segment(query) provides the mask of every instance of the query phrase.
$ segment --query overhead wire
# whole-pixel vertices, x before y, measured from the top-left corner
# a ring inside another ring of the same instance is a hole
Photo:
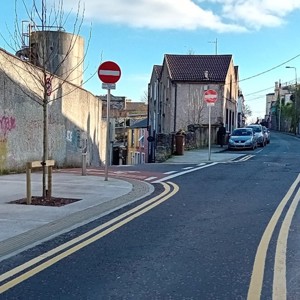
[[[251,95],[259,93],[264,91],[269,90],[274,88],[274,86],[273,86],[266,88],[258,91],[247,94],[244,96],[251,96]]]
[[[273,67],[267,70],[254,75],[240,80],[239,79],[238,83],[244,81],[249,80],[256,77],[260,76],[273,70],[283,66],[284,65],[293,60],[299,57],[300,57],[300,54],[297,54],[297,55],[280,64]],[[261,90],[244,95],[246,97],[259,93],[265,91],[269,90],[274,88],[274,86],[273,86]],[[251,99],[247,99],[247,103],[248,102],[261,99],[263,100],[264,101],[266,99],[262,99],[266,95],[261,95]]]
[[[300,54],[297,55],[290,59],[274,67],[272,67],[272,68],[257,74],[240,80],[237,82],[240,82],[248,80],[259,76],[269,72],[284,65],[300,56]]]

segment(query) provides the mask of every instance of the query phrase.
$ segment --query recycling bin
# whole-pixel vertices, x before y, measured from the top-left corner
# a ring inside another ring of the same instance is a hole
[[[184,143],[185,145],[184,135],[180,134],[176,135],[175,134],[175,139],[176,151],[176,155],[183,155],[184,153]]]

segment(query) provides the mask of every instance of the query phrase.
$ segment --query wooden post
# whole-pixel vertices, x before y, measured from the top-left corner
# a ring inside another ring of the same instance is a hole
[[[31,203],[32,198],[31,191],[31,169],[33,168],[42,167],[42,161],[35,161],[31,162],[27,162],[26,167],[26,189],[27,199],[26,203],[30,205]],[[47,198],[49,199],[52,195],[52,167],[54,166],[55,162],[54,160],[46,160],[45,165],[45,167],[48,167],[48,189]]]

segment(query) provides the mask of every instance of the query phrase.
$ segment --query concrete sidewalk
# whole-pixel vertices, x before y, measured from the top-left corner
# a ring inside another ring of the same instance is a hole
[[[60,173],[55,173],[53,177],[53,196],[57,197],[81,199],[82,200],[60,207],[38,206],[33,205],[13,204],[9,202],[19,199],[26,198],[26,174],[5,175],[0,177],[0,261],[11,255],[22,251],[37,243],[44,241],[81,225],[85,224],[110,212],[137,200],[151,193],[154,188],[149,184],[145,182],[133,180],[121,180],[114,178],[109,178],[105,182],[104,177],[94,176],[83,176],[74,174]],[[32,173],[32,195],[40,196],[42,192],[42,177],[41,173]]]
[[[183,155],[174,155],[166,161],[163,163],[170,164],[191,164],[215,162],[220,162],[229,161],[239,157],[245,155],[238,151],[233,153],[234,152],[229,152],[225,150],[227,150],[227,146],[219,147],[221,146],[216,145],[212,145],[210,151],[210,153],[208,148],[197,149],[193,150],[186,151],[185,150]]]
[[[143,181],[124,179],[109,178],[105,182],[104,177],[96,176],[85,176],[68,173],[55,173],[53,177],[53,196],[57,197],[81,199],[82,200],[60,207],[38,206],[31,205],[13,204],[9,202],[24,198],[26,198],[26,174],[17,174],[0,176],[0,261],[12,255],[22,251],[34,245],[89,222],[123,206],[127,205],[152,193],[154,189],[152,185]],[[228,161],[245,154],[225,152],[226,147],[222,148],[214,146],[211,149],[211,158],[209,161],[209,156],[208,149],[204,149],[189,151],[185,151],[184,155],[174,156],[164,163],[173,164],[183,163],[186,164],[195,164],[203,162],[215,162]],[[32,173],[32,195],[36,196],[40,196],[42,192],[42,177],[41,173]]]

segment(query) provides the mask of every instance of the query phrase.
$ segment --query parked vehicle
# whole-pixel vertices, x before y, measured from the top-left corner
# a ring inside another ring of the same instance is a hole
[[[259,124],[251,124],[245,127],[250,128],[252,128],[254,132],[257,139],[257,144],[261,146],[262,147],[266,146],[267,142],[267,139],[265,134],[263,130],[263,126]]]
[[[228,149],[250,149],[254,150],[257,146],[257,139],[255,134],[252,128],[237,128],[230,134],[228,144]]]
[[[270,143],[271,133],[269,129],[267,127],[263,126],[263,130],[265,135],[267,144],[269,144]]]

